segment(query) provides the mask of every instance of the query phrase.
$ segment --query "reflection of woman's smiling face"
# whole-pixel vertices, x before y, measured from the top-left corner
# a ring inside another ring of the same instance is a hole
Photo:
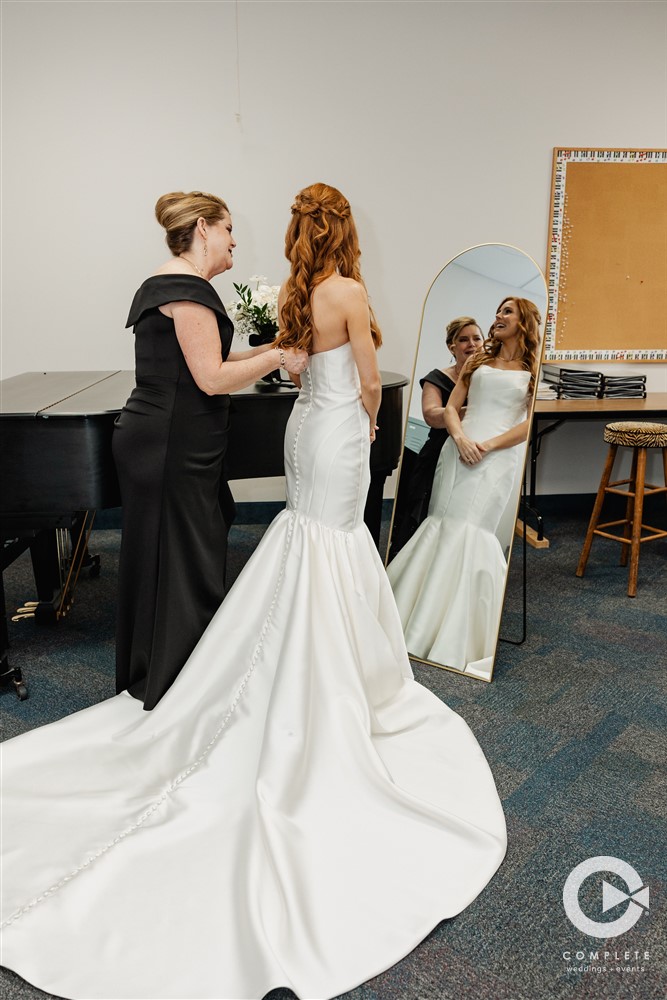
[[[450,349],[455,359],[456,366],[461,366],[468,358],[482,347],[484,339],[480,328],[473,324],[466,325],[459,331],[451,345]]]
[[[513,336],[517,336],[520,332],[520,317],[518,308],[514,300],[508,299],[500,305],[497,311],[495,320],[492,331],[494,338],[501,341],[506,340]]]

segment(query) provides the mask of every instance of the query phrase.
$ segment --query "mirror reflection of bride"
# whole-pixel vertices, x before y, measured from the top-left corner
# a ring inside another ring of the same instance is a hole
[[[410,541],[387,567],[400,614],[408,649],[413,656],[490,679],[506,576],[506,561],[495,532],[516,475],[528,431],[527,409],[537,368],[540,320],[539,309],[529,300],[516,297],[502,300],[485,346],[466,363],[445,410],[445,425],[450,435],[441,452],[436,470],[428,516]],[[460,417],[467,396],[466,416]]]
[[[445,409],[450,396],[469,357],[482,347],[484,339],[481,329],[475,319],[469,316],[460,316],[450,321],[446,328],[446,345],[452,356],[453,363],[446,369],[435,368],[420,379],[422,416],[429,429],[427,440],[417,455],[406,446],[403,454],[389,556],[390,561],[412,536],[427,515],[431,496],[434,475],[441,450],[448,436],[445,424]]]

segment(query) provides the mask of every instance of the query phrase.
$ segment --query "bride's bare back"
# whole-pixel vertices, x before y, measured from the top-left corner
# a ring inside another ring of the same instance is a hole
[[[337,274],[333,274],[315,287],[311,297],[311,303],[313,323],[313,354],[337,348],[351,339],[348,329],[348,321],[361,306],[365,317],[368,312],[367,298],[364,287],[353,279],[342,277]],[[367,330],[370,337],[370,323]]]
[[[349,341],[360,378],[362,400],[371,420],[371,441],[375,436],[375,422],[381,398],[381,382],[377,362],[376,351],[371,332],[368,297],[364,286],[356,280],[333,274],[315,287],[311,297],[313,328],[313,354],[335,349]]]

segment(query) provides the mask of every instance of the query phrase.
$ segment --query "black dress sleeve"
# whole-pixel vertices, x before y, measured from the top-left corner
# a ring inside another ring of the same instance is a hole
[[[425,376],[419,380],[420,387],[423,389],[426,382],[433,384],[443,392],[443,398],[448,398],[455,385],[454,381],[442,371],[438,369],[434,369]]]
[[[233,325],[218,294],[207,280],[193,275],[166,274],[156,275],[146,279],[135,294],[125,327],[135,326],[146,312],[172,301],[192,301],[208,307],[229,324],[233,332]]]

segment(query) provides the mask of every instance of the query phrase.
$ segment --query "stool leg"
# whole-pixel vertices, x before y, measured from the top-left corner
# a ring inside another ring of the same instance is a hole
[[[640,550],[641,524],[642,520],[645,482],[645,473],[647,449],[643,448],[638,448],[636,475],[634,507],[634,515],[632,533],[628,597],[636,597],[639,556]]]
[[[617,451],[618,445],[612,444],[610,447],[589,524],[586,537],[575,575],[578,577],[583,577],[585,571],[594,535],[594,530],[597,526],[605,495],[605,491],[610,479],[613,466]]]
[[[623,544],[621,547],[620,565],[626,567],[630,550],[630,542],[632,531],[632,526],[634,519],[634,504],[636,491],[637,473],[637,458],[638,448],[633,448],[632,460],[630,476],[630,481],[628,485],[628,498],[626,503],[625,522],[623,531],[625,539],[628,539],[628,544]]]

